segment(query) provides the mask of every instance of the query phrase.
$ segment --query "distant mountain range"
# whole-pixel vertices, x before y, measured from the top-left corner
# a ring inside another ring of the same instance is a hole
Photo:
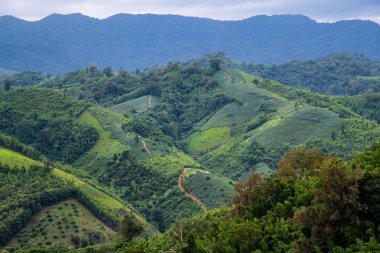
[[[309,59],[319,57],[327,53],[343,51],[352,51],[363,54],[373,59],[380,60],[380,26],[374,22],[357,20],[332,23],[319,23],[307,17],[299,15],[257,16],[239,21],[219,21],[210,19],[169,15],[156,15],[150,14],[142,15],[120,14],[101,20],[77,14],[63,15],[53,14],[39,21],[29,22],[10,16],[0,16],[0,67],[16,70],[30,70],[54,73],[60,73],[93,64],[101,67],[111,66],[117,69],[121,67],[129,69],[143,68],[156,64],[162,64],[176,60],[186,60],[208,53],[222,51],[234,59],[254,63],[281,63],[295,59]]]

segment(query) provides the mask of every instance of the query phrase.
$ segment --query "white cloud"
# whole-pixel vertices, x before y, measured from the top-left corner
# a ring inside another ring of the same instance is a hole
[[[104,18],[119,13],[131,13],[135,14],[144,13],[171,14],[176,14],[190,16],[207,17],[217,19],[241,19],[260,14],[303,14],[321,21],[334,21],[342,19],[368,19],[380,22],[380,4],[378,0],[106,0],[108,1],[100,0],[0,0],[0,15],[11,15],[29,20],[36,20],[44,17],[52,13],[60,13],[64,14],[73,13],[82,13],[93,17]]]

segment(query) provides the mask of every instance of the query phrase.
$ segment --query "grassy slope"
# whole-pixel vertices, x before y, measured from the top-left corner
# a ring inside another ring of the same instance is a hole
[[[183,185],[186,190],[193,193],[202,200],[208,209],[212,209],[220,207],[230,202],[235,192],[234,191],[233,181],[227,178],[210,173],[210,172],[198,169],[185,169],[183,180]]]
[[[106,226],[95,217],[82,205],[77,201],[73,199],[69,199],[45,208],[44,208],[21,230],[19,234],[10,241],[4,249],[11,251],[16,250],[29,248],[33,246],[39,246],[55,244],[61,244],[67,246],[75,246],[70,238],[74,237],[78,237],[80,241],[80,246],[86,246],[86,244],[102,243],[115,239],[116,233]]]
[[[306,106],[304,107],[292,112],[288,113],[283,116],[277,117],[266,123],[256,130],[252,131],[252,138],[265,146],[276,146],[284,144],[298,145],[314,138],[330,138],[332,133],[339,130],[343,122],[343,120],[339,118],[339,115],[324,108],[319,108]]]
[[[227,69],[227,73],[223,71],[218,72],[215,76],[221,86],[228,95],[237,101],[229,104],[222,108],[213,115],[200,123],[195,130],[202,130],[203,132],[214,127],[231,127],[233,133],[235,129],[244,129],[251,119],[261,113],[266,113],[270,115],[269,119],[250,132],[246,133],[239,131],[230,138],[227,142],[221,143],[213,150],[200,157],[200,161],[205,162],[213,160],[219,160],[224,156],[234,157],[236,152],[243,152],[246,146],[255,141],[268,148],[276,147],[286,144],[295,145],[299,145],[315,139],[330,140],[334,134],[338,136],[342,125],[348,123],[347,119],[340,118],[338,114],[326,108],[319,108],[304,104],[295,106],[297,100],[290,100],[280,96],[282,94],[276,94],[265,89],[265,85],[259,85],[264,88],[258,88],[255,83],[264,83],[273,81],[256,78],[240,71]],[[209,167],[210,170],[239,179],[246,176],[250,170],[257,166],[264,175],[271,172],[265,164],[257,165],[252,165],[242,168],[239,164],[231,163],[231,168],[227,172],[225,169],[221,170],[217,168]],[[201,150],[205,148],[202,143],[190,142],[192,145],[192,150]],[[236,142],[243,142],[239,144]]]
[[[144,112],[148,110],[148,101],[149,97],[150,96],[146,95],[123,103],[112,106],[111,109],[122,113],[129,112],[136,112],[140,113]],[[151,101],[151,107],[153,107],[159,104],[160,100],[160,98],[156,96],[152,96]]]
[[[0,163],[5,164],[3,165],[8,165],[11,167],[24,167],[28,168],[31,165],[42,165],[38,162],[34,161],[34,160],[27,157],[23,156],[18,153],[8,149],[1,147],[0,148]]]
[[[216,128],[211,128],[204,131],[198,132],[196,132],[190,135],[189,140],[189,145],[188,143],[187,151],[191,154],[197,155],[208,152],[209,150],[214,148],[222,144],[227,141],[230,137],[230,130],[232,130],[228,127],[214,127]]]
[[[226,105],[220,109],[198,128],[204,130],[214,127],[238,127],[248,122],[252,118],[260,113],[261,113],[260,108],[265,109],[273,108],[278,109],[289,103],[287,100],[263,89],[257,88],[253,83],[254,78],[240,71],[232,70],[227,70],[229,75],[222,71],[216,73],[215,78],[228,96],[236,100],[237,101]]]

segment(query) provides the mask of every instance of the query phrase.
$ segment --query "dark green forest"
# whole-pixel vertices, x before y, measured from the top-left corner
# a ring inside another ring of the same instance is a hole
[[[243,64],[238,66],[244,70],[252,74],[265,78],[271,79],[292,87],[310,90],[314,92],[344,95],[354,95],[369,92],[379,92],[380,77],[380,66],[379,62],[371,60],[364,56],[359,54],[346,52],[347,53],[334,53],[314,60],[304,61],[292,61],[288,63],[273,65]]]

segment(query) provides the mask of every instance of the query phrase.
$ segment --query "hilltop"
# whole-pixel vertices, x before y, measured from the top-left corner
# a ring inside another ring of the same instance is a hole
[[[142,15],[120,14],[101,20],[77,14],[65,15],[54,14],[36,22],[29,22],[9,16],[0,17],[0,66],[18,71],[29,70],[57,73],[61,73],[95,64],[100,67],[111,66],[115,68],[123,67],[129,69],[143,68],[157,64],[164,64],[174,60],[187,60],[212,52],[222,51],[234,59],[254,63],[281,63],[296,59],[312,59],[332,52],[351,51],[361,53],[373,59],[380,59],[380,26],[374,22],[357,20],[332,23],[319,23],[307,17],[299,15],[256,16],[238,21],[220,21],[208,19],[170,15]]]

